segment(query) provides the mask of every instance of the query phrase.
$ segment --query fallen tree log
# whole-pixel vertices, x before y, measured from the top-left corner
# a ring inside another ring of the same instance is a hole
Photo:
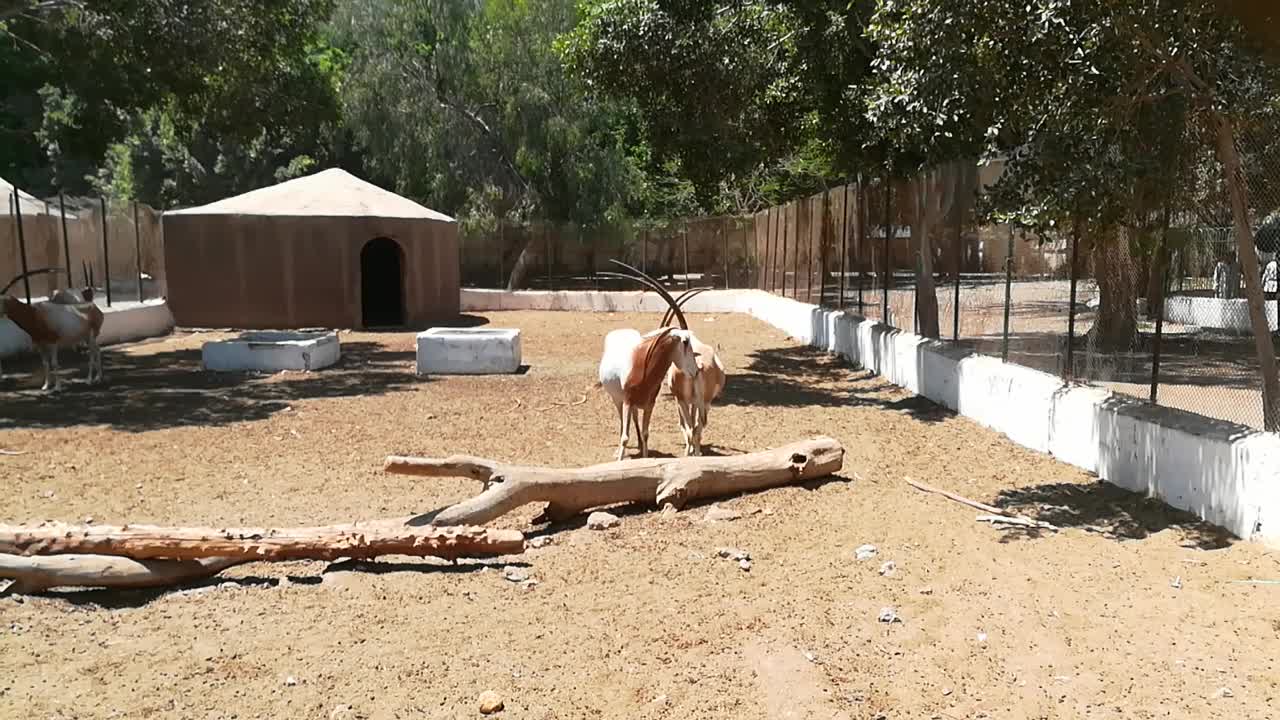
[[[0,579],[12,579],[15,583],[8,588],[12,593],[33,594],[57,587],[96,587],[120,589],[162,587],[182,584],[210,577],[230,567],[251,561],[247,559],[210,558],[186,561],[164,560],[137,560],[121,557],[73,554],[31,557],[0,553]]]
[[[482,494],[425,516],[424,521],[437,526],[476,525],[488,522],[524,505],[536,502],[549,503],[540,520],[560,521],[595,507],[631,502],[652,503],[659,507],[669,503],[679,509],[691,500],[729,495],[817,479],[833,474],[842,468],[844,448],[835,439],[821,436],[760,452],[734,456],[629,459],[576,469],[559,469],[505,464],[489,459],[459,455],[444,458],[388,457],[383,468],[389,473],[433,477],[468,477],[485,483]]]
[[[53,555],[71,553],[118,556],[140,560],[157,559],[184,560],[222,558],[255,561],[362,559],[385,555],[432,556],[451,559],[488,557],[523,553],[524,539],[520,531],[467,527],[413,527],[402,522],[378,521],[367,523],[280,529],[254,528],[193,528],[138,525],[109,526],[44,523],[30,526],[0,525],[0,553],[27,555]]]

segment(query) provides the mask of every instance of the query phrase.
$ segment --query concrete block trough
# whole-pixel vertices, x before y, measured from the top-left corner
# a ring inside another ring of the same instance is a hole
[[[522,360],[520,331],[516,329],[482,328],[431,328],[417,335],[417,371],[418,375],[435,374],[506,374],[518,372]]]
[[[340,356],[340,344],[336,332],[310,332],[257,331],[244,333],[234,339],[205,342],[202,348],[202,362],[205,370],[222,371],[252,371],[275,372],[286,370],[315,371],[335,364]]]

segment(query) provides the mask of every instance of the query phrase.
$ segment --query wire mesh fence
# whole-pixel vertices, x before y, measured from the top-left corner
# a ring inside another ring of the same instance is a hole
[[[58,288],[87,286],[92,277],[97,302],[108,305],[152,299],[164,295],[164,264],[160,213],[142,203],[111,203],[101,198],[61,196],[41,200],[4,183],[7,198],[5,222],[0,223],[0,276],[7,281],[29,271],[51,268],[57,271],[35,274],[17,282],[10,292],[29,301],[50,297]]]
[[[669,287],[752,288],[847,312],[1074,381],[1094,384],[1139,399],[1261,429],[1263,425],[1261,380],[1234,231],[1213,198],[1197,200],[1214,211],[1191,207],[1154,215],[1168,222],[1132,227],[1097,227],[1084,222],[1043,234],[1012,225],[976,223],[972,205],[958,192],[943,191],[928,177],[888,182],[877,178],[852,182],[743,217],[715,217],[590,229],[545,225],[509,227],[463,239],[463,284],[481,287],[632,289],[619,281],[596,276],[615,257],[637,266]],[[1271,333],[1277,330],[1277,260],[1280,220],[1273,211],[1280,199],[1258,194],[1254,203],[1260,274]]]

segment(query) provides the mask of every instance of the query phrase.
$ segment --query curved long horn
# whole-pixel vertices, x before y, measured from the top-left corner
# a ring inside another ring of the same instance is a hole
[[[630,271],[636,276],[634,279],[638,280],[653,289],[665,300],[674,312],[680,326],[681,330],[688,330],[688,324],[681,310],[672,297],[663,286],[643,272],[616,259],[610,259],[611,262]]]
[[[0,289],[0,295],[6,294],[12,286],[21,280],[27,277],[39,274],[56,273],[63,272],[63,268],[46,267],[25,272],[20,274],[15,277],[2,289]]]
[[[686,290],[676,297],[676,304],[682,309],[685,303],[697,295],[713,288],[708,285],[703,287],[690,289]],[[664,326],[670,322],[672,313],[669,308],[663,318],[661,325]]]

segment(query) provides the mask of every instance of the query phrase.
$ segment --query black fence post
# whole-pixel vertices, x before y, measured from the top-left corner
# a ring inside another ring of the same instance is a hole
[[[140,226],[137,200],[133,201],[133,217],[135,229],[135,254],[137,277],[137,283],[138,303],[143,303],[143,287],[140,242]]]
[[[763,283],[762,288],[769,292],[773,292],[774,286],[774,270],[773,266],[774,260],[777,229],[777,207],[771,207],[766,212],[766,246]]]
[[[864,303],[864,276],[865,266],[861,261],[863,257],[863,251],[866,245],[867,224],[868,216],[866,187],[860,174],[858,181],[858,200],[855,215],[855,221],[857,229],[857,234],[855,238],[855,256],[856,260],[853,264],[857,277],[858,303],[858,314],[861,318],[865,314]]]
[[[798,199],[796,202],[796,222],[795,245],[792,259],[793,277],[793,282],[792,295],[793,299],[799,299],[798,289],[799,253],[800,242],[799,225],[799,220],[801,216],[801,204],[805,205],[805,212],[811,218],[811,214],[808,199]],[[808,278],[806,285],[807,292],[811,289],[811,278]],[[808,236],[808,240],[812,241],[812,230],[810,226]],[[810,251],[810,258],[812,254]]]
[[[888,175],[886,175],[884,185],[885,200],[884,205],[884,238],[883,242],[884,266],[884,280],[882,290],[882,317],[881,322],[886,325],[890,325],[889,305],[890,295],[889,287],[892,276],[890,269],[891,263],[890,257],[891,249],[892,221],[892,188]]]
[[[688,257],[688,226],[686,221],[682,226],[683,271],[685,290],[690,289],[689,260]]]
[[[642,231],[641,258],[641,269],[643,273],[648,273],[647,266],[647,249],[650,237],[649,230],[646,226]]]
[[[781,295],[786,298],[786,258],[788,242],[789,227],[789,223],[787,219],[787,205],[785,204],[780,207],[781,212],[780,219],[782,235],[781,242],[781,258],[775,258],[775,264],[780,266],[781,272]]]
[[[27,254],[22,219],[19,190],[15,185],[13,192],[12,200],[13,215],[15,220],[17,237],[18,241],[25,294],[27,303],[31,304],[31,290]]]
[[[729,245],[728,234],[725,230],[723,219],[718,224],[721,240],[723,255],[723,262],[725,289],[727,290],[731,288],[730,277]],[[735,226],[737,222],[735,219]]]
[[[100,205],[102,216],[102,233],[105,289],[107,306],[112,307],[111,275],[110,274],[107,205],[104,197],[100,196]]]
[[[819,278],[820,284],[819,307],[825,307],[825,290],[827,275],[826,263],[827,257],[826,251],[828,246],[827,240],[829,236],[827,231],[829,225],[828,220],[830,213],[830,189],[824,191],[822,211],[822,220],[819,233]]]
[[[846,182],[843,191],[841,245],[841,251],[839,267],[840,276],[838,285],[839,291],[838,308],[843,311],[845,307],[846,275],[846,267],[848,252],[848,219],[849,187],[850,183]]]
[[[1077,291],[1079,271],[1078,264],[1078,254],[1081,222],[1078,211],[1074,214],[1071,240],[1069,309],[1068,326],[1068,339],[1065,357],[1066,357],[1065,380],[1070,381],[1074,379],[1075,312],[1077,299]]]
[[[806,216],[809,220],[810,227],[807,236],[808,262],[806,282],[806,295],[805,302],[812,303],[812,284],[814,277],[814,257],[815,253],[814,230],[812,220],[812,199],[807,199],[806,204]],[[817,248],[820,252],[825,230],[825,215],[817,230]],[[826,199],[824,194],[823,210],[825,214]]]
[[[505,248],[503,226],[503,222],[498,219],[497,226],[497,250],[498,272],[497,284],[494,286],[499,289],[506,287],[505,278]]]
[[[551,244],[551,228],[549,222],[544,222],[544,244],[546,257],[545,262],[545,268],[547,283],[547,290],[554,290],[552,280],[552,267]]]
[[[72,263],[69,251],[69,243],[65,207],[65,199],[63,194],[60,190],[59,199],[64,256],[68,281],[68,285],[74,284],[74,279],[72,275]]]
[[[1005,263],[1006,269],[1004,310],[1002,340],[1002,361],[1007,362],[1009,353],[1009,338],[1011,303],[1011,287],[1014,251],[1014,230],[1011,222],[1008,226],[1008,234],[1007,255]]]
[[[1162,343],[1163,315],[1165,300],[1169,287],[1169,263],[1165,255],[1170,217],[1170,211],[1167,204],[1164,213],[1162,234],[1155,255],[1155,261],[1162,264],[1161,271],[1161,294],[1160,301],[1154,311],[1156,316],[1155,327],[1155,335],[1152,348],[1152,370],[1149,400],[1152,404],[1157,404]],[[1148,308],[1150,312],[1150,298],[1148,298]]]
[[[963,268],[963,233],[964,211],[963,206],[957,206],[955,222],[955,268],[953,314],[953,341],[958,343],[959,338],[961,303],[961,276]]]

